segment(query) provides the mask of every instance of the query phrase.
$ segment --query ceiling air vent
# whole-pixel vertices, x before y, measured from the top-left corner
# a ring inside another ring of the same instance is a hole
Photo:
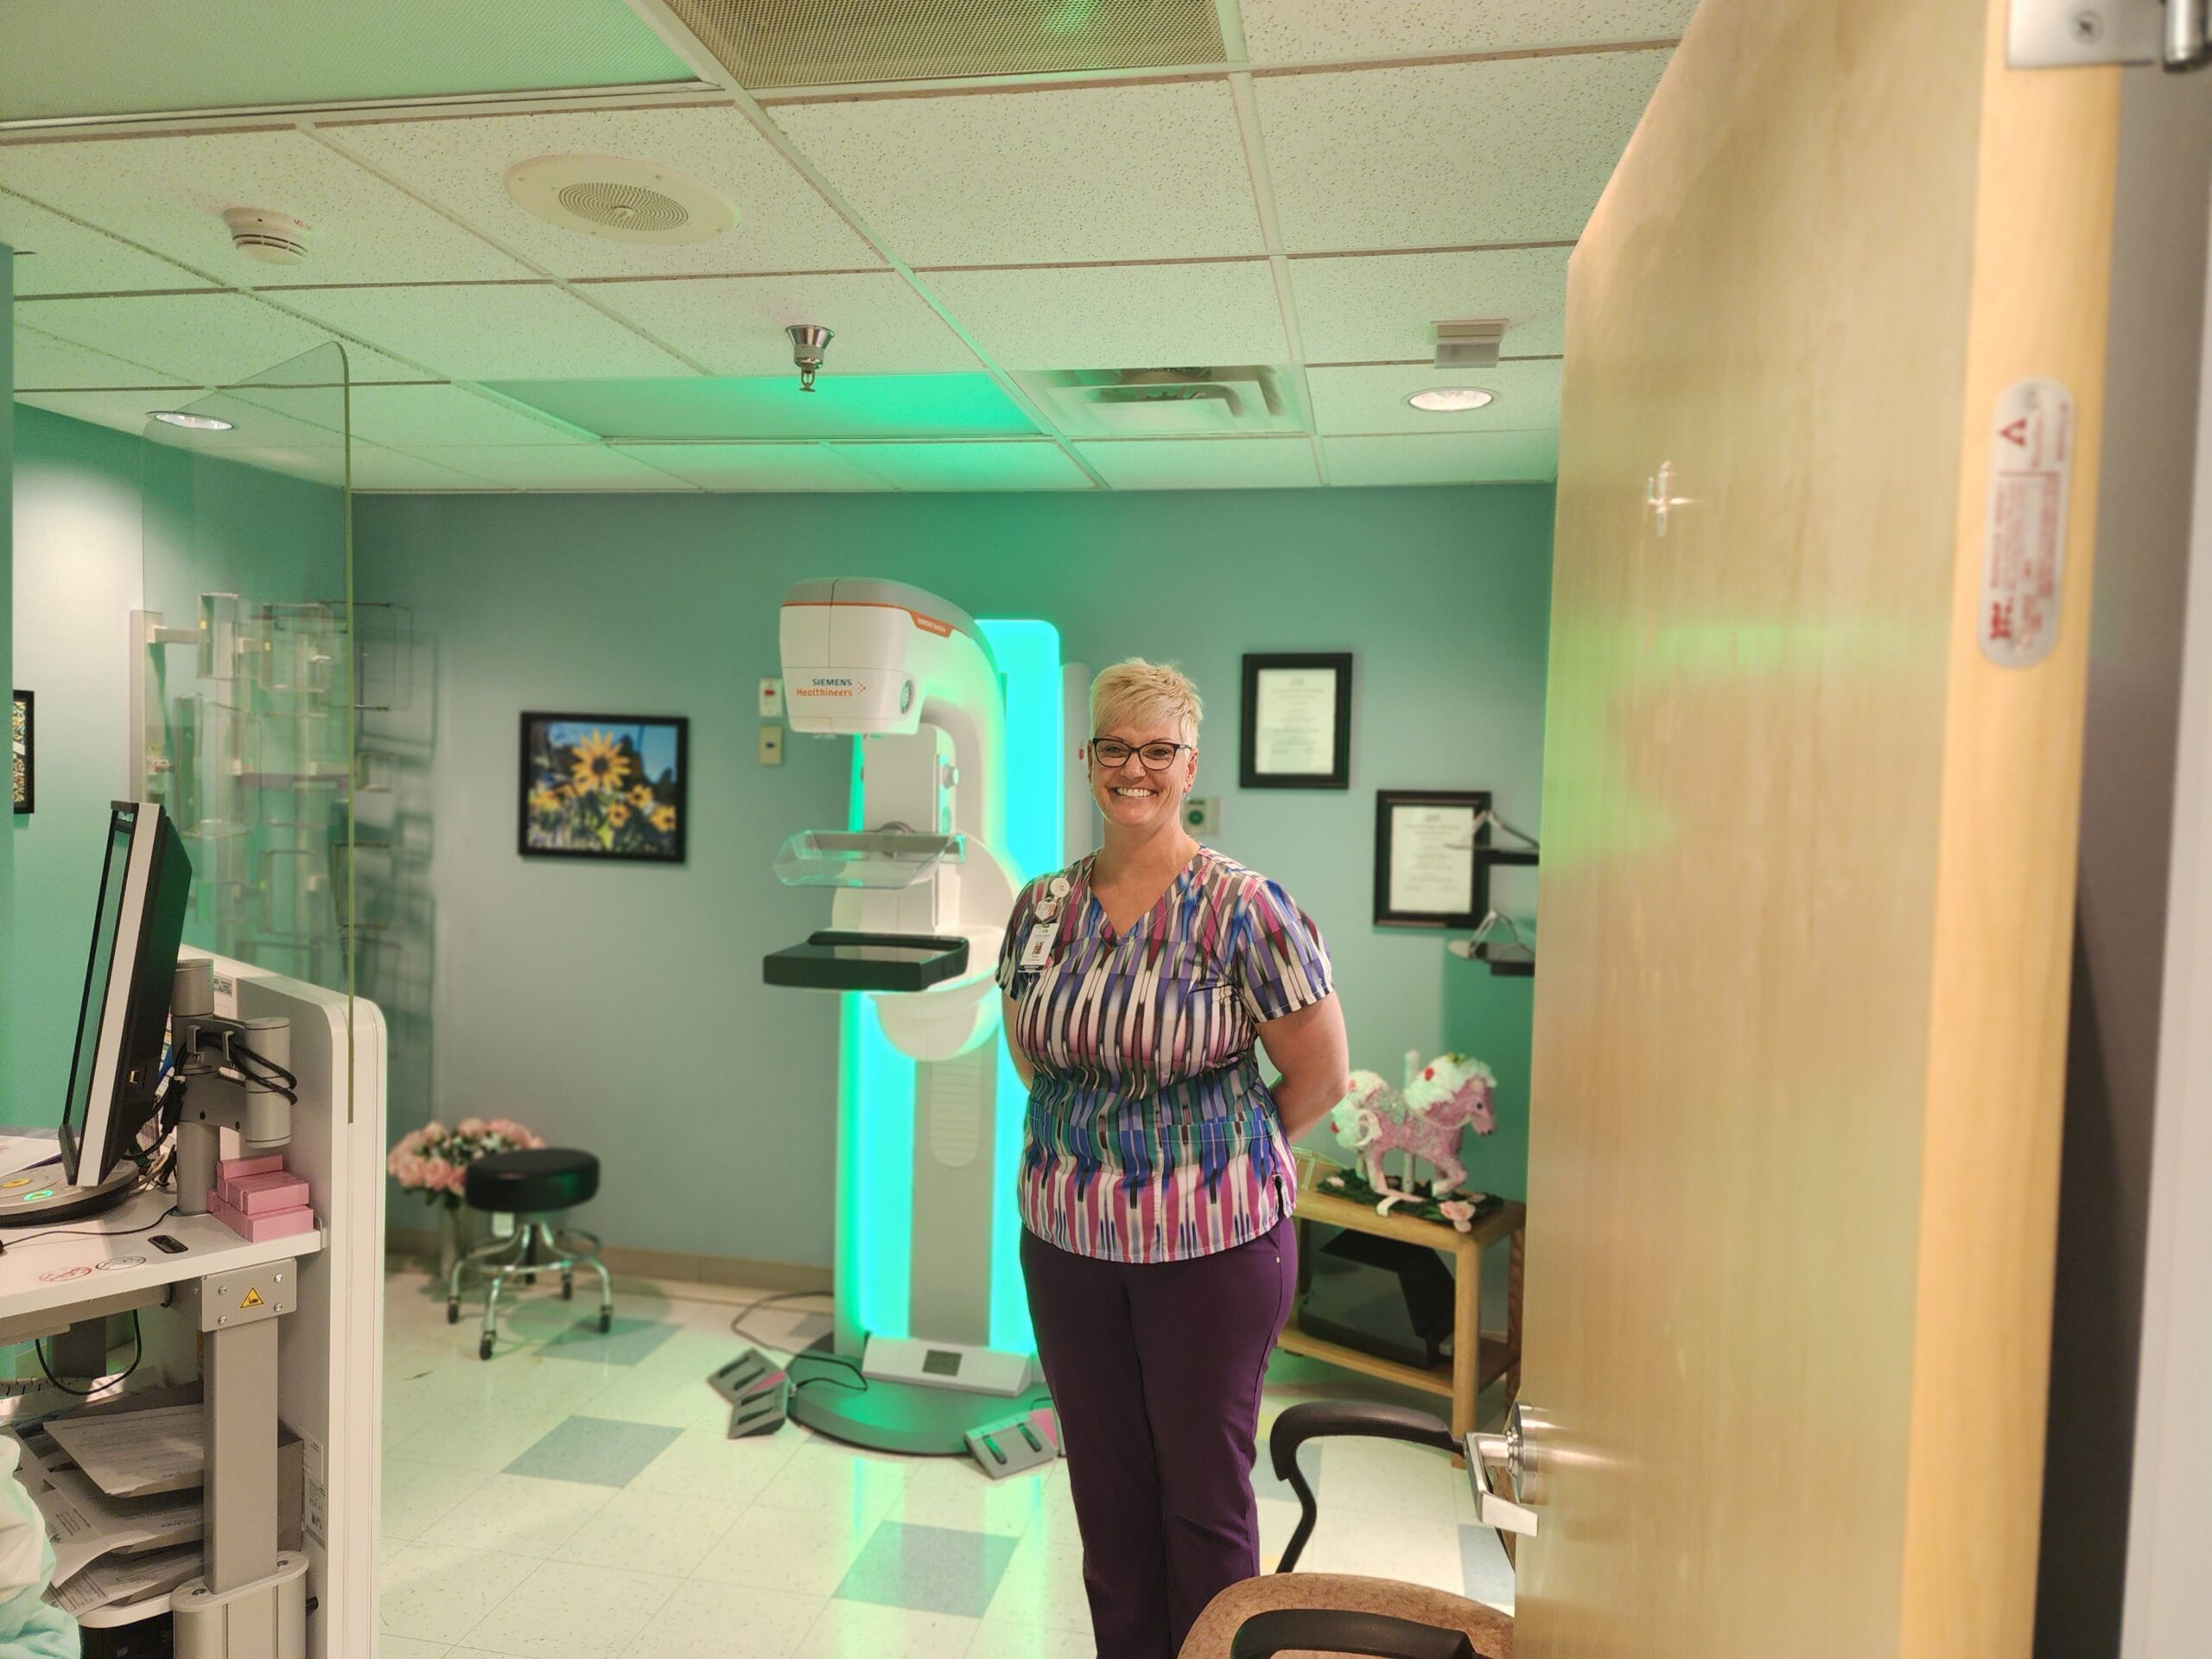
[[[1046,407],[1062,430],[1078,435],[1135,436],[1230,435],[1303,429],[1287,377],[1272,366],[1244,366],[1044,372],[1019,374],[1014,378]]]
[[[738,220],[734,208],[703,181],[658,163],[600,156],[566,155],[536,157],[516,164],[505,174],[506,188],[518,204],[537,217],[563,227],[620,241],[665,245],[702,241],[732,228]]]
[[[963,77],[1008,76],[1221,62],[1224,50],[1215,0],[664,0],[666,9],[740,84],[753,91]]]

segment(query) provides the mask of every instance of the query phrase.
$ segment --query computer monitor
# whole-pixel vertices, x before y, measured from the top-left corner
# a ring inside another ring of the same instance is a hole
[[[188,903],[192,866],[174,823],[158,803],[121,802],[111,809],[67,1103],[59,1135],[64,1175],[73,1187],[94,1188],[112,1176],[155,1112],[172,988]]]

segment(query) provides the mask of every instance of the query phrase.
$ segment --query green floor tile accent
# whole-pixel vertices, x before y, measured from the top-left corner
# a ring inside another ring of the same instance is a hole
[[[506,1466],[505,1473],[614,1487],[625,1486],[677,1439],[681,1432],[677,1428],[571,1415]]]
[[[955,1529],[887,1522],[880,1525],[838,1588],[836,1599],[920,1611],[977,1618],[987,1610],[1018,1543],[1016,1540]]]

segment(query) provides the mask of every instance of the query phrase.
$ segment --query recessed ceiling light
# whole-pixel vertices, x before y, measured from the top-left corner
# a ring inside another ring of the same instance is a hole
[[[1495,393],[1488,390],[1475,388],[1439,388],[1421,391],[1410,395],[1406,400],[1413,407],[1429,412],[1462,411],[1482,407],[1494,402]]]
[[[150,418],[177,427],[195,430],[219,431],[233,429],[234,423],[219,417],[181,411],[150,411]]]

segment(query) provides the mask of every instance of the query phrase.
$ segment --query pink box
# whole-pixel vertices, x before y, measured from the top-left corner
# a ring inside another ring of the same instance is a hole
[[[317,1224],[312,1210],[304,1206],[252,1215],[245,1214],[222,1200],[219,1194],[210,1193],[210,1212],[243,1238],[251,1242],[260,1242],[315,1231]]]
[[[245,1215],[257,1215],[305,1206],[309,1201],[309,1190],[305,1181],[287,1173],[262,1173],[222,1182],[218,1192],[228,1205]]]
[[[222,1160],[218,1166],[219,1185],[248,1177],[285,1171],[285,1160],[282,1154]]]

